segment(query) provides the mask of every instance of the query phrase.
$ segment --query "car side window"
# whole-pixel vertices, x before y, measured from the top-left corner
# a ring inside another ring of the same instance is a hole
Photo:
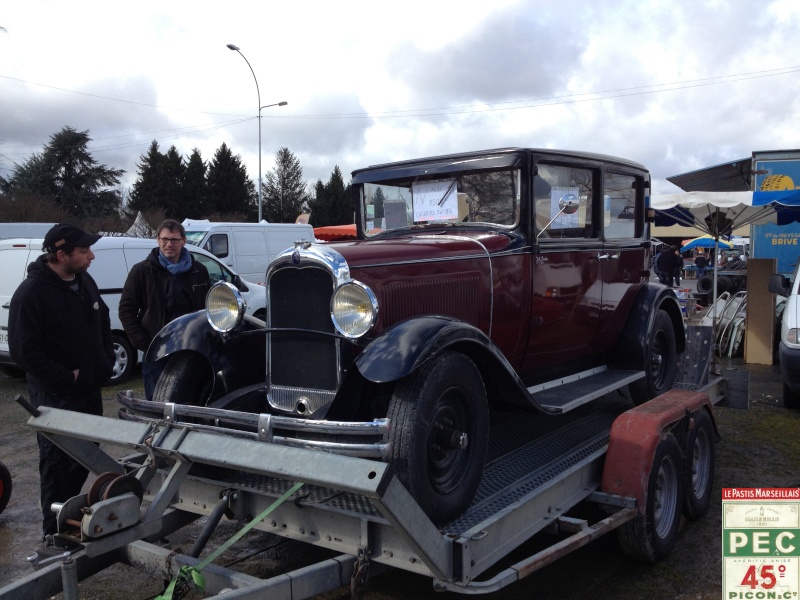
[[[196,261],[205,266],[209,273],[210,279],[213,284],[220,281],[232,282],[233,277],[230,271],[226,269],[217,261],[207,256],[197,253],[192,253],[192,254]]]
[[[604,221],[604,238],[609,239],[634,238],[639,236],[638,224],[641,220],[638,213],[641,203],[637,203],[637,190],[641,187],[637,183],[637,177],[610,172],[606,172],[604,178],[604,205],[603,209]]]
[[[591,238],[597,235],[593,217],[593,171],[576,167],[545,164],[539,164],[537,174],[534,180],[534,194],[536,229],[542,239],[581,238]],[[578,210],[574,212],[562,211],[560,201],[578,201]]]
[[[212,234],[204,245],[204,249],[218,257],[221,258],[227,257],[229,253],[228,235],[223,233],[221,234]]]

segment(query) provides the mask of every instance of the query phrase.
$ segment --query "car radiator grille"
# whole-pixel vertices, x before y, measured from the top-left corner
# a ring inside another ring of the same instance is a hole
[[[269,293],[270,327],[275,328],[294,328],[335,334],[330,315],[330,304],[333,288],[332,276],[322,269],[311,267],[298,268],[287,267],[273,273],[269,283]],[[272,332],[270,336],[270,383],[274,386],[309,389],[336,390],[338,385],[337,346],[336,338],[327,335],[293,332]]]

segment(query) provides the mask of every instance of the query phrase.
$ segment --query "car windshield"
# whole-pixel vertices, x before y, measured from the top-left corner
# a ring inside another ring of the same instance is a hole
[[[514,168],[498,170],[454,173],[436,178],[413,177],[402,180],[394,179],[382,182],[368,182],[361,185],[360,192],[363,220],[362,224],[363,230],[368,237],[394,230],[410,228],[440,227],[444,225],[489,225],[511,228],[515,226],[519,219],[521,170]]]
[[[204,237],[206,232],[202,231],[192,232],[194,231],[187,231],[186,234],[187,243],[192,245],[199,246]]]

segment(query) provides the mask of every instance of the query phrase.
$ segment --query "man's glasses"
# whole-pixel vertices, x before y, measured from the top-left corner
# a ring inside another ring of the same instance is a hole
[[[182,238],[166,238],[162,237],[158,240],[165,245],[170,243],[175,244],[179,244],[182,240]]]

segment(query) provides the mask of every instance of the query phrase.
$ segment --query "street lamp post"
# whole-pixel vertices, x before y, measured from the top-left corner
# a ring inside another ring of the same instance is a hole
[[[285,100],[277,103],[261,106],[260,101],[260,92],[256,76],[252,67],[247,59],[236,45],[232,44],[226,44],[227,48],[240,54],[247,64],[253,75],[257,90],[258,102],[258,163],[258,222],[262,221],[262,199],[261,154],[261,109],[274,106],[284,106],[288,104]]]

